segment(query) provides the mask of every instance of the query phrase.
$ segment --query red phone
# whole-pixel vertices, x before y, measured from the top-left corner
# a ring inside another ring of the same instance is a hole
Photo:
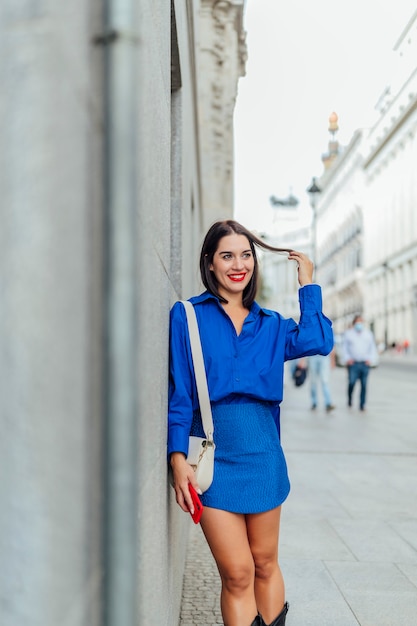
[[[191,514],[193,520],[195,524],[198,524],[201,518],[201,517],[203,510],[203,506],[199,497],[196,491],[191,484],[190,482],[189,484],[189,489],[191,497],[193,502],[194,508],[194,514]]]

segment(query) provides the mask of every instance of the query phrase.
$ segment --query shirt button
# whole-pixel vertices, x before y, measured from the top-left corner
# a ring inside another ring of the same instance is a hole
[[[240,380],[240,378],[235,378],[235,381],[239,382]]]

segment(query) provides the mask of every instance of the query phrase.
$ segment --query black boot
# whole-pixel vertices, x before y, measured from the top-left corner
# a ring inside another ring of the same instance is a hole
[[[251,625],[252,626],[263,626],[264,623],[260,614],[258,613],[257,617],[254,620]]]
[[[289,609],[289,605],[287,601],[284,605],[283,609],[277,617],[273,620],[269,626],[285,626],[286,619],[286,615]],[[267,626],[264,621],[265,626]]]

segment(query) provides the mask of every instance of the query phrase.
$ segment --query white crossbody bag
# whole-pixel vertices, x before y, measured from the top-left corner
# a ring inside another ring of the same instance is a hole
[[[206,375],[199,331],[195,311],[193,305],[188,301],[181,301],[185,309],[189,332],[194,370],[203,428],[206,437],[204,438],[193,436],[189,436],[189,450],[187,458],[187,462],[192,466],[195,472],[198,485],[202,492],[206,491],[212,483],[214,470],[214,459],[215,445],[213,439],[214,428]]]

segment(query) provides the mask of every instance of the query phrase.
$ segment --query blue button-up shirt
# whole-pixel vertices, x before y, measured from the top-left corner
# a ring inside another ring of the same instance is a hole
[[[195,308],[200,334],[210,398],[213,403],[237,394],[262,401],[269,401],[279,433],[279,406],[283,396],[284,361],[314,354],[328,354],[333,346],[333,335],[330,320],[322,314],[321,288],[317,285],[307,285],[299,289],[299,296],[301,316],[298,324],[292,319],[285,319],[278,313],[261,307],[254,302],[244,322],[241,334],[237,334],[234,325],[217,298],[208,292],[190,299]],[[199,409],[185,309],[178,301],[171,309],[170,342],[170,373],[168,439],[168,454],[178,450],[188,455],[188,440],[194,411]]]

